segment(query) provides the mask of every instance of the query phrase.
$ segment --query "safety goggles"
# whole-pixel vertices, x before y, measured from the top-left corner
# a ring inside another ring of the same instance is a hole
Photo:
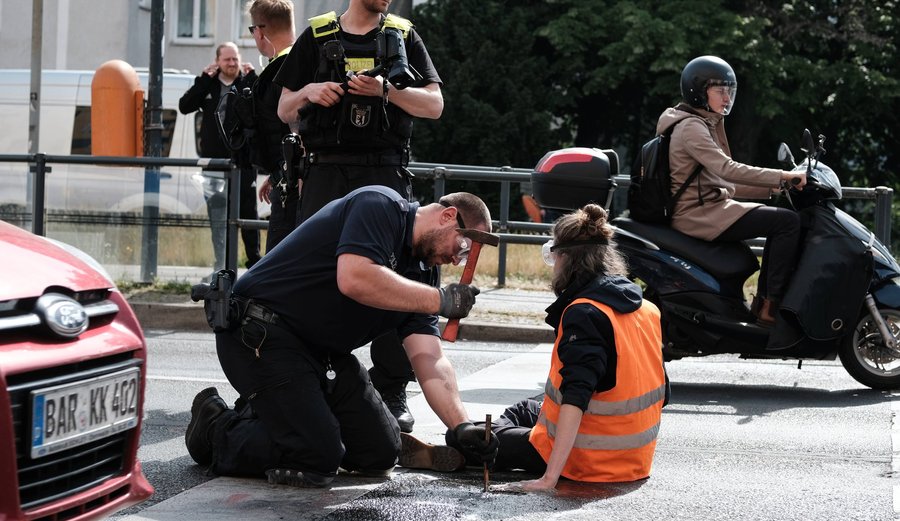
[[[552,238],[542,245],[542,257],[545,264],[551,267],[555,265],[556,259],[556,254],[553,250],[554,242]]]
[[[592,239],[572,241],[564,244],[555,244],[552,238],[542,245],[542,257],[545,263],[549,266],[554,266],[557,260],[557,250],[567,248],[590,245],[607,245],[609,244],[608,240],[601,238],[594,238]]]
[[[459,266],[463,266],[466,264],[471,248],[472,244],[470,240],[460,235],[457,239],[459,249],[456,254],[453,255],[454,262]]]
[[[460,234],[457,238],[459,249],[457,253],[453,257],[454,261],[460,266],[464,266],[467,260],[472,244],[470,240],[465,237],[466,229],[464,221],[458,208],[457,207],[456,217],[458,228],[455,230]],[[440,204],[446,208],[453,207],[445,202],[440,202]]]

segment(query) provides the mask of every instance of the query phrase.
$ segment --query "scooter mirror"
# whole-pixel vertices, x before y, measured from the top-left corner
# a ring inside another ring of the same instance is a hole
[[[789,147],[786,143],[782,142],[779,146],[777,156],[778,161],[789,165],[793,167],[796,166],[794,158],[791,151]]]
[[[809,129],[804,129],[802,138],[801,143],[801,148],[809,157],[815,154],[816,149],[814,140]]]

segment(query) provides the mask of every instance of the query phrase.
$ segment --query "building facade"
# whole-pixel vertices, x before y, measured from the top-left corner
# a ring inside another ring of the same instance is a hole
[[[42,69],[95,69],[108,60],[122,59],[136,68],[149,67],[150,44],[151,0],[43,0]],[[215,46],[227,40],[238,44],[243,59],[259,69],[259,55],[248,29],[250,22],[246,13],[249,0],[164,0],[165,14],[163,45],[164,68],[197,73],[214,60]],[[31,0],[0,0],[0,69],[28,69],[31,62],[31,26],[33,5]],[[295,21],[298,35],[308,25],[307,18],[332,10],[341,13],[347,6],[350,0],[292,0],[295,7]],[[394,0],[391,11],[408,17],[412,0]]]

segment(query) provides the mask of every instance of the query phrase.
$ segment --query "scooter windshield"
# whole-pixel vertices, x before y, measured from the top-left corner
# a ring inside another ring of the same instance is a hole
[[[808,175],[815,180],[819,185],[818,190],[826,192],[830,192],[830,194],[823,194],[825,199],[841,200],[842,196],[842,191],[840,181],[836,173],[824,163],[814,161],[812,172]],[[807,160],[796,167],[795,170],[800,171],[807,171]]]

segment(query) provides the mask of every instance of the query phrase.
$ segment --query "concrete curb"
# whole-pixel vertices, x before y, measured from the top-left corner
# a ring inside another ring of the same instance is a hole
[[[156,329],[207,332],[211,331],[207,323],[202,305],[198,303],[163,303],[129,302],[143,329]],[[460,323],[458,338],[466,340],[493,342],[542,343],[552,343],[555,339],[552,328],[546,326],[470,321],[463,319]],[[441,319],[440,326],[443,331],[446,319]]]

